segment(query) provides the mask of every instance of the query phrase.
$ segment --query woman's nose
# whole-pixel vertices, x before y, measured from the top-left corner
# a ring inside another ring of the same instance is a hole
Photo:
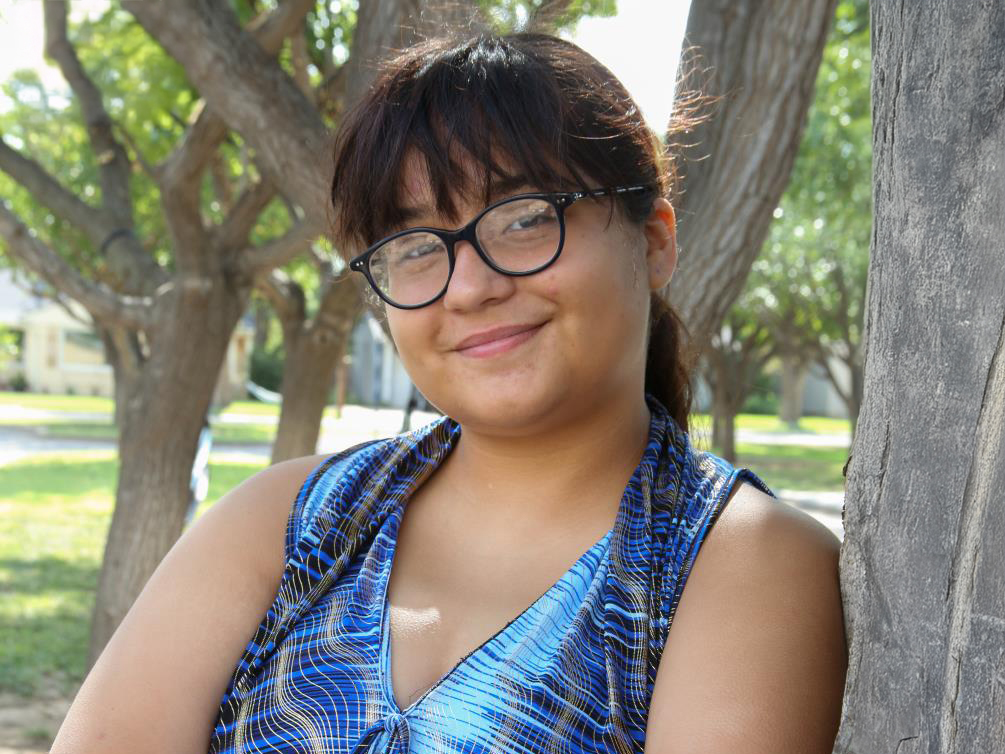
[[[477,308],[489,303],[505,299],[514,292],[517,278],[496,272],[482,259],[472,244],[466,241],[460,241],[454,246],[455,264],[444,298],[444,305],[450,309],[464,310]]]

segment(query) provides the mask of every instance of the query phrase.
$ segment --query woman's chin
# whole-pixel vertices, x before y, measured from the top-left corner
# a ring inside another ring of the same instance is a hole
[[[557,413],[562,413],[563,396],[560,390],[533,390],[529,386],[511,385],[476,392],[466,392],[463,397],[454,392],[448,405],[438,406],[444,413],[471,431],[511,436],[532,433],[550,423]]]

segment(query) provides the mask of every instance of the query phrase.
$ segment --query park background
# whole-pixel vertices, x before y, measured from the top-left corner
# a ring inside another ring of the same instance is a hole
[[[202,101],[219,96],[212,77],[202,80],[148,32],[155,22],[134,4],[78,0],[69,5],[28,0],[0,2],[0,411],[0,752],[46,748],[78,684],[122,608],[96,620],[95,602],[136,591],[151,566],[145,562],[129,584],[102,573],[102,560],[115,507],[163,519],[163,538],[151,548],[158,558],[182,529],[229,489],[270,462],[312,452],[329,452],[435,418],[411,388],[384,330],[318,231],[317,185],[309,177],[277,187],[277,167],[258,135],[229,129]],[[681,155],[684,192],[678,199],[682,250],[677,289],[671,289],[700,345],[693,433],[699,443],[759,473],[784,501],[808,511],[843,538],[844,473],[864,396],[863,329],[873,227],[870,10],[865,0],[816,0],[783,19],[779,3],[734,2],[735,22],[718,28],[708,19],[712,2],[625,0],[562,2],[495,0],[427,7],[429,17],[378,16],[376,8],[403,10],[408,3],[232,1],[217,3],[260,44],[263,58],[295,82],[317,126],[332,127],[368,78],[367,61],[443,22],[552,30],[582,45],[621,77],[655,130]],[[193,249],[222,258],[246,251],[242,295],[184,319],[178,275],[192,270]],[[692,106],[689,92],[715,95],[708,120],[686,131],[674,130],[676,114]],[[142,470],[171,455],[181,435],[186,449],[149,476],[176,478],[174,485],[144,489]],[[188,371],[173,374],[159,361],[166,342]],[[179,301],[157,310],[143,308],[166,290]]]

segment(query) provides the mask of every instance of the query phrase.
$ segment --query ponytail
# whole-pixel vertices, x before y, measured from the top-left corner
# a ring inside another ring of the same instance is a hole
[[[690,375],[694,356],[690,353],[687,331],[681,319],[659,293],[652,292],[650,307],[650,326],[645,381],[646,392],[652,395],[663,404],[671,416],[683,430],[688,431],[688,417],[691,410],[692,398]]]

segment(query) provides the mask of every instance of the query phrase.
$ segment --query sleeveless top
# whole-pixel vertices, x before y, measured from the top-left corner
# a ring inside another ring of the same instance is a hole
[[[708,453],[698,452],[660,404],[650,397],[651,421],[647,449],[626,488],[612,529],[586,552],[551,588],[471,653],[406,709],[398,709],[391,685],[386,591],[399,527],[407,499],[450,452],[461,430],[449,417],[404,435],[355,447],[327,459],[308,476],[293,505],[287,529],[286,564],[277,596],[245,650],[224,694],[208,751],[223,754],[274,752],[316,754],[499,752],[642,752],[649,705],[664,643],[690,569],[735,482],[741,477],[771,495],[759,478]]]

